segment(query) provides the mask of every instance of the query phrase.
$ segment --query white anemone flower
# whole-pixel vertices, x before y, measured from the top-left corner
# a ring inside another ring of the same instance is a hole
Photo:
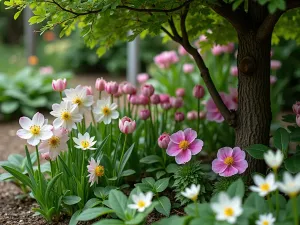
[[[277,152],[275,153],[271,150],[268,151],[268,152],[264,154],[264,158],[267,165],[274,170],[277,170],[281,165],[283,161],[284,156],[282,152],[279,150],[275,151]]]
[[[257,225],[273,225],[276,220],[273,216],[272,213],[267,213],[269,214],[265,214],[259,215],[259,219],[254,223]]]
[[[95,183],[98,184],[99,177],[105,176],[104,175],[105,171],[103,166],[100,165],[100,161],[99,160],[97,161],[93,158],[91,158],[90,162],[89,160],[89,165],[87,166],[89,174],[87,177],[89,177],[89,182],[91,183],[90,187],[91,186]]]
[[[268,174],[265,178],[259,175],[254,175],[253,179],[256,186],[250,186],[250,190],[256,192],[258,192],[259,195],[263,197],[267,195],[271,192],[277,189],[277,185],[275,179],[275,175],[272,173]]]
[[[181,192],[182,195],[187,198],[193,200],[191,201],[196,201],[198,197],[200,190],[200,185],[197,185],[197,186],[194,184],[192,184],[190,188],[187,187],[184,192]]]
[[[51,160],[55,160],[60,153],[60,152],[69,150],[68,149],[67,142],[69,139],[67,130],[63,128],[53,129],[53,136],[49,139],[41,142],[41,143],[39,146],[39,152],[42,153],[49,153],[49,156]]]
[[[78,135],[78,138],[73,137],[74,142],[78,145],[75,145],[75,149],[76,148],[84,150],[93,150],[97,149],[92,147],[95,145],[96,141],[94,141],[94,138],[96,137],[90,137],[90,135],[87,131],[83,136],[80,132]]]
[[[134,204],[129,204],[128,207],[132,209],[136,209],[139,211],[137,212],[142,212],[148,207],[152,204],[152,200],[153,194],[152,192],[147,192],[146,194],[142,193],[140,193],[137,195],[132,194],[132,199]]]
[[[297,195],[300,191],[300,173],[298,173],[294,178],[290,173],[286,172],[283,175],[283,182],[278,182],[278,186],[279,190],[288,195],[292,198],[293,197],[297,196]]]
[[[40,142],[42,140],[46,140],[50,138],[53,134],[51,130],[52,130],[52,126],[47,124],[47,121],[41,113],[37,112],[33,117],[32,120],[27,117],[22,117],[19,119],[19,123],[22,128],[17,131],[17,135],[21,138],[27,140],[27,143],[33,146],[37,146]]]
[[[50,114],[57,118],[54,120],[53,124],[55,129],[62,127],[70,131],[73,129],[77,129],[76,122],[80,122],[83,118],[82,114],[80,114],[78,108],[77,104],[73,104],[73,103],[69,101],[65,102],[63,101],[59,104],[53,104],[52,107],[53,111],[50,112]]]
[[[242,214],[243,210],[241,206],[241,198],[236,196],[231,199],[226,192],[221,192],[218,198],[218,202],[214,203],[211,203],[211,207],[212,209],[216,214],[216,219],[220,221],[226,221],[229,223],[234,224],[239,216]]]
[[[64,90],[66,97],[62,99],[65,101],[69,101],[73,103],[78,105],[78,110],[79,108],[80,113],[84,113],[85,110],[90,108],[94,102],[93,97],[92,95],[87,95],[86,87],[84,87],[80,85],[78,85],[74,90],[73,88]]]
[[[104,124],[110,124],[112,119],[117,119],[119,116],[119,112],[115,109],[117,109],[117,104],[115,103],[110,103],[110,99],[109,98],[102,100],[98,100],[95,107],[94,106],[93,112],[95,116],[95,118],[97,122],[102,122],[102,120]]]

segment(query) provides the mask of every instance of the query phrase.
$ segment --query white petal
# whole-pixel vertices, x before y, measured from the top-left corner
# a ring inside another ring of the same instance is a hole
[[[265,183],[265,181],[263,177],[259,175],[255,174],[257,175],[254,175],[253,179],[255,184],[258,186],[259,186],[263,183]]]
[[[27,140],[27,143],[33,146],[35,146],[39,144],[40,140],[37,136],[32,136],[31,138]]]
[[[117,111],[112,111],[111,116],[112,119],[117,119],[119,116],[119,112]]]
[[[46,140],[50,139],[53,135],[52,131],[41,131],[39,137],[41,140]]]
[[[42,114],[38,112],[33,116],[32,123],[35,125],[40,126],[40,127],[44,125],[44,120],[45,122],[44,118],[43,114]]]
[[[31,120],[27,117],[22,117],[19,119],[19,123],[22,128],[28,130],[30,129],[31,128],[29,127],[33,125]]]
[[[63,126],[64,121],[59,118],[57,118],[53,121],[53,125],[55,129],[57,129]]]
[[[23,129],[19,129],[17,132],[17,134],[20,138],[24,139],[28,139],[32,137],[33,136],[31,132],[27,130]]]

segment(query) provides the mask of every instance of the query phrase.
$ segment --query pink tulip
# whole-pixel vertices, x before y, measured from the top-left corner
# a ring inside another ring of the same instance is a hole
[[[139,111],[139,118],[142,120],[147,120],[150,116],[150,111],[147,109],[143,109]]]
[[[282,64],[281,63],[279,60],[271,60],[270,65],[271,63],[271,68],[272,70],[276,70],[280,69]]]
[[[226,53],[232,53],[234,50],[234,43],[229,43],[226,45],[221,46],[223,47],[223,52]]]
[[[128,95],[129,99],[129,102],[134,105],[138,105],[139,103],[139,96],[135,95]]]
[[[192,64],[184,64],[183,67],[183,72],[187,74],[190,73],[192,73],[194,70],[194,65]]]
[[[177,109],[182,107],[183,105],[183,99],[180,97],[174,98],[176,97],[172,97],[171,99],[170,97],[170,102],[173,108]]]
[[[90,86],[84,86],[84,87],[86,90],[87,95],[93,95],[92,87]]]
[[[212,49],[211,50],[212,54],[216,56],[221,55],[222,54],[224,49],[223,48],[221,45],[214,45]]]
[[[167,103],[161,103],[161,107],[165,110],[170,110],[168,109],[172,108],[172,106],[170,102],[165,102]]]
[[[67,80],[65,79],[60,79],[56,80],[53,80],[52,83],[52,87],[54,91],[61,92],[66,89],[67,84]]]
[[[167,133],[163,133],[158,139],[158,146],[163,149],[167,149],[168,145],[170,141],[170,135]]]
[[[300,114],[299,114],[297,115],[296,116],[296,123],[300,128]]]
[[[142,96],[143,95],[147,97],[149,97],[153,95],[155,90],[154,89],[153,85],[149,84],[144,84],[141,89]]]
[[[150,98],[151,103],[155,105],[159,104],[160,102],[160,98],[158,94],[153,94]]]
[[[188,128],[183,131],[181,130],[175,133],[170,136],[170,142],[166,151],[169,156],[175,156],[175,160],[177,164],[184,164],[190,161],[191,160],[191,156],[194,155],[198,154],[202,149],[203,145],[204,144],[202,140],[198,139],[196,139],[197,135],[196,131],[195,131],[190,128]]]
[[[231,75],[234,76],[238,76],[238,67],[236,66],[232,66],[230,70]]]
[[[271,85],[276,83],[277,81],[277,77],[272,75],[270,77],[270,83]]]
[[[182,45],[181,44],[178,48],[178,51],[179,55],[184,56],[182,55],[187,55],[188,53]]]
[[[148,105],[149,103],[149,97],[147,97],[143,95],[139,95],[138,97],[138,101],[140,105]]]
[[[229,177],[237,174],[241,174],[244,173],[248,166],[248,164],[245,158],[246,155],[244,151],[243,151],[238,147],[233,148],[233,149],[229,147],[224,147],[220,149],[219,148],[217,155],[217,159],[213,160],[212,165],[212,169],[213,171],[221,176],[225,177]]]
[[[127,134],[133,133],[136,127],[136,122],[130,118],[125,116],[121,119],[119,119],[119,128],[122,133]]]
[[[117,82],[109,81],[111,82],[107,82],[105,86],[105,91],[109,94],[114,95],[112,94],[117,94],[119,89],[119,84],[118,86]]]
[[[180,88],[176,89],[176,96],[179,97],[184,97],[185,95],[185,89],[183,88]]]
[[[298,100],[292,107],[293,111],[296,115],[299,114],[300,114],[300,103]]]
[[[96,82],[95,83],[95,89],[99,91],[104,91],[105,90],[106,82],[102,77],[101,78],[97,78]]]
[[[122,89],[122,91],[125,95],[126,94],[132,95],[136,93],[136,88],[130,83],[126,83],[121,87]]]
[[[176,112],[175,115],[175,120],[176,122],[180,122],[184,120],[185,118],[185,117],[184,113],[180,112]]]
[[[191,111],[187,113],[187,119],[190,120],[196,120],[198,118],[198,114],[197,111]]]
[[[215,121],[219,123],[223,122],[224,120],[224,118],[215,104],[212,98],[211,98],[207,101],[206,105],[207,113],[207,119],[210,121]],[[235,110],[237,107],[237,105],[228,94],[222,93],[220,93],[220,95],[227,108],[231,110]]]
[[[161,94],[159,95],[160,99],[160,103],[169,103],[170,99],[169,95],[167,94]]]
[[[148,79],[149,81],[149,75],[146,73],[141,73],[137,75],[137,79],[138,83],[142,84],[146,82]]]
[[[204,87],[200,85],[195,85],[193,89],[193,96],[198,99],[200,99],[204,97],[205,91]]]
[[[160,54],[154,57],[154,61],[157,66],[162,69],[164,69],[169,68],[171,64],[174,64],[178,62],[179,60],[179,59],[175,51],[165,51]]]

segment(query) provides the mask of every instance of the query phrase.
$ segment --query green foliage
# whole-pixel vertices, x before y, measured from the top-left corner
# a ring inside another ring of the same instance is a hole
[[[226,191],[233,182],[239,179],[240,176],[238,175],[234,175],[236,176],[226,177],[222,177],[214,183],[213,195],[217,194],[223,191]]]
[[[195,162],[188,163],[180,167],[174,175],[174,182],[173,187],[176,194],[175,195],[176,200],[182,204],[180,205],[184,205],[187,204],[190,200],[182,196],[181,192],[185,190],[186,188],[191,186],[193,184],[197,185],[199,184],[201,186],[199,195],[198,196],[199,201],[204,202],[208,200],[209,196],[212,191],[212,187],[211,180],[213,176],[213,174],[208,172],[207,168],[202,164],[197,161]]]

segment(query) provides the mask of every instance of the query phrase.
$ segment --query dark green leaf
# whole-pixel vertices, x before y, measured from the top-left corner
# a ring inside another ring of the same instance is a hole
[[[290,172],[292,173],[296,173],[300,172],[300,155],[296,155],[292,156],[288,158],[284,161],[285,168]]]
[[[94,208],[89,208],[83,211],[77,218],[78,221],[86,221],[91,220],[104,215],[109,214],[114,212],[114,211],[108,208],[104,207],[96,207]]]
[[[285,152],[287,151],[289,143],[289,134],[284,128],[280,128],[278,129],[277,129],[275,133],[273,138],[274,142],[274,146],[278,149],[280,149]]]
[[[266,153],[269,149],[270,148],[266,146],[261,144],[255,144],[250,146],[245,149],[253,158],[258,159],[264,159],[264,153]]]
[[[157,211],[165,216],[169,217],[171,208],[171,203],[169,199],[165,196],[162,196],[157,200],[159,204],[155,206],[155,208]]]
[[[62,200],[63,200],[64,204],[69,205],[74,205],[80,202],[81,200],[82,199],[78,196],[64,196]]]
[[[238,179],[238,180],[233,182],[229,187],[227,191],[227,192],[231,197],[238,196],[242,198],[243,198],[245,190],[244,184],[242,180],[243,179]]]

